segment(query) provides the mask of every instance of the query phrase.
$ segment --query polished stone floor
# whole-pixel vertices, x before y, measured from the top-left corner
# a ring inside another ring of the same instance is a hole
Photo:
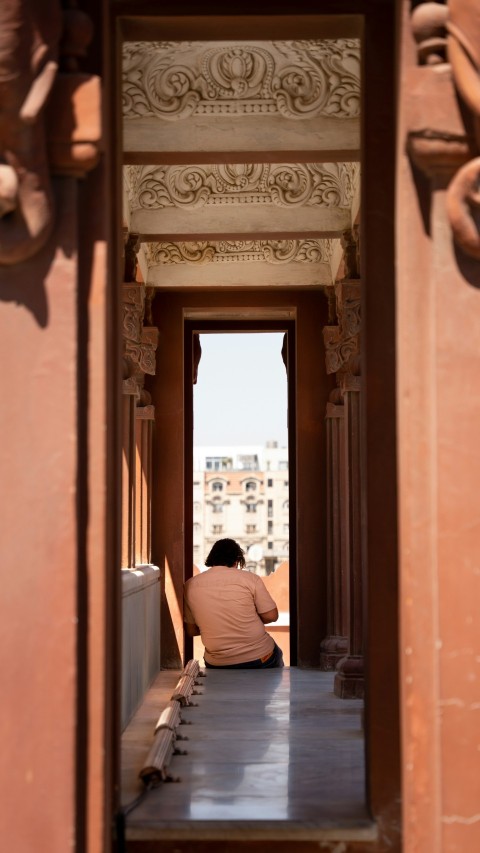
[[[252,671],[208,671],[199,688],[202,695],[193,698],[199,705],[182,709],[182,717],[187,724],[177,730],[189,740],[177,744],[189,754],[173,756],[169,771],[181,781],[165,784],[149,792],[127,818],[127,838],[220,837],[228,829],[229,836],[268,837],[282,826],[282,836],[341,839],[374,837],[374,830],[365,808],[363,736],[361,725],[362,702],[340,700],[333,695],[333,674],[293,668],[278,670]],[[178,673],[167,671],[160,674],[122,738],[122,799],[124,806],[132,801],[141,789],[137,778],[153,738],[153,728],[177,681]]]

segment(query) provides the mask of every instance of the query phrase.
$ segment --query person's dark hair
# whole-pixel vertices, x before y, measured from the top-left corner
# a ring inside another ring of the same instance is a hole
[[[245,567],[245,558],[244,551],[236,541],[227,537],[216,542],[213,546],[205,562],[206,567],[221,566],[233,567],[237,562],[242,569]]]

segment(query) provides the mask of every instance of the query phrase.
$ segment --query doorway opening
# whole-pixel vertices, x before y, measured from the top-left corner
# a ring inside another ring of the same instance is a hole
[[[207,555],[216,540],[227,537],[237,540],[245,552],[247,570],[261,577],[277,606],[280,618],[266,628],[283,651],[285,664],[290,665],[289,544],[290,517],[289,513],[288,414],[288,396],[285,352],[287,341],[281,332],[207,333],[194,337],[195,374],[194,379],[193,444],[193,575],[204,571]],[[204,651],[200,636],[194,639],[194,658],[202,660]]]
[[[225,537],[237,539],[246,553],[246,569],[260,575],[278,606],[279,619],[267,629],[281,648],[287,665],[297,665],[297,601],[296,516],[295,320],[238,321],[230,320],[186,320],[185,325],[185,577],[203,571],[208,553],[216,540]],[[199,638],[192,642],[185,638],[185,657],[203,658],[203,647]]]

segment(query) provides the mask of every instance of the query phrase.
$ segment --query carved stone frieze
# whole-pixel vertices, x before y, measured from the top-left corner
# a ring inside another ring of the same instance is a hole
[[[164,264],[182,264],[266,262],[272,264],[284,264],[294,261],[300,263],[328,263],[332,257],[334,241],[329,239],[312,239],[310,240],[277,240],[225,241],[211,242],[205,241],[172,243],[162,242],[146,244],[147,261],[149,268]]]
[[[234,205],[255,204],[288,207],[302,206],[331,207],[349,207],[358,188],[360,168],[357,162],[343,163],[305,164],[235,164],[143,167],[135,166],[125,166],[125,178],[131,211],[141,209],[161,209],[166,207],[191,208],[223,204]]]
[[[360,44],[358,39],[327,39],[319,41],[293,41],[246,44],[231,42],[226,45],[214,43],[125,42],[123,50],[123,114],[128,119],[152,115],[171,122],[193,115],[280,115],[288,119],[304,119],[324,115],[341,119],[358,116],[360,107]]]

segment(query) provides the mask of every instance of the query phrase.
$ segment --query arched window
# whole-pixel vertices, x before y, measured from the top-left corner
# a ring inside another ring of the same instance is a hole
[[[289,502],[287,499],[283,504],[283,510],[287,511],[289,508]]]
[[[254,481],[247,481],[246,485],[245,486],[245,490],[248,492],[252,492],[256,490],[257,488],[257,483]]]
[[[211,487],[213,492],[219,492],[223,491],[223,483],[220,481],[216,481],[212,482]]]

